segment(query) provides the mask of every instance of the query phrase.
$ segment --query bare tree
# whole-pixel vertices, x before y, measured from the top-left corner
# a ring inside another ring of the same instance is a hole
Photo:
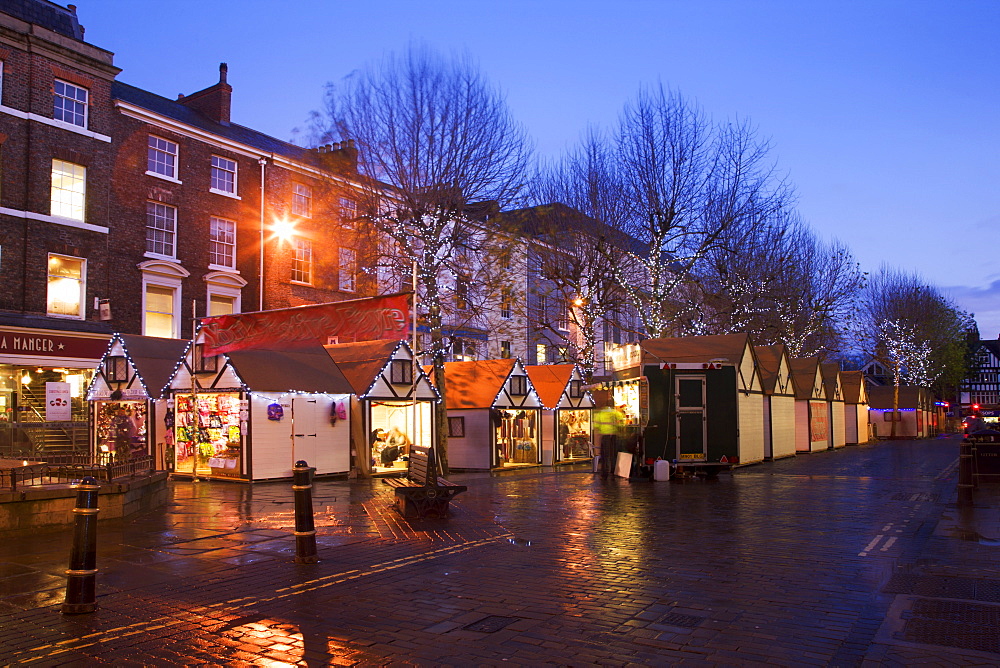
[[[862,350],[892,371],[894,384],[893,412],[898,411],[899,386],[905,381],[925,384],[930,387],[946,377],[947,384],[956,385],[965,374],[966,335],[970,328],[971,316],[958,309],[935,288],[922,282],[919,276],[883,266],[869,281],[856,324],[857,340]],[[896,420],[891,427],[890,437],[896,437]]]
[[[594,375],[597,360],[598,323],[604,321],[620,326],[625,305],[623,292],[613,279],[613,264],[623,260],[630,241],[609,222],[623,220],[623,201],[614,153],[606,138],[592,128],[585,135],[580,144],[557,161],[540,167],[531,180],[529,198],[538,206],[508,215],[520,234],[530,237],[540,280],[533,288],[558,305],[570,327],[563,328],[562,315],[554,321],[541,312],[531,319],[532,326],[564,340],[574,352],[588,382]],[[522,220],[526,213],[531,217],[530,225]]]
[[[700,108],[661,86],[642,90],[624,109],[615,136],[621,191],[627,209],[618,229],[643,243],[643,253],[631,253],[631,262],[614,264],[613,274],[639,313],[648,336],[659,337],[671,333],[679,309],[678,288],[692,279],[710,251],[717,250],[733,253],[738,249],[725,246],[727,232],[743,224],[766,220],[788,202],[788,191],[768,162],[769,144],[757,138],[755,129],[746,121],[721,124],[713,123]]]
[[[362,184],[367,195],[366,218],[391,241],[392,253],[403,266],[416,263],[421,317],[429,333],[429,350],[436,386],[444,398],[447,394],[444,373],[446,354],[445,325],[448,313],[463,304],[461,290],[470,288],[463,263],[471,258],[463,250],[478,251],[485,234],[472,204],[491,201],[503,206],[522,188],[530,147],[524,130],[512,117],[501,92],[489,83],[468,56],[444,57],[423,46],[412,45],[401,54],[393,54],[347,78],[343,86],[329,88],[324,112],[318,116],[328,127],[323,142],[335,138],[357,142],[359,171],[366,177]],[[448,471],[446,403],[441,402],[436,409],[438,456],[444,471]]]

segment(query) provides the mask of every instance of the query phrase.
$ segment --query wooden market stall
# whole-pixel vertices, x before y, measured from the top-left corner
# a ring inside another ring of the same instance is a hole
[[[719,464],[743,465],[763,461],[764,454],[763,388],[757,360],[749,336],[742,334],[651,339],[642,341],[642,376],[648,384],[648,399],[641,398],[645,391],[639,382],[640,403],[648,403],[648,421],[643,432],[644,458],[676,459],[681,466]]]
[[[892,421],[897,421],[895,438],[925,438],[933,434],[937,407],[929,389],[916,386],[899,386],[897,409],[893,410],[894,386],[877,386],[869,388],[869,417],[875,438],[889,438],[892,433]]]
[[[324,346],[352,387],[353,395],[351,399],[353,467],[362,475],[400,471],[407,468],[411,445],[430,447],[434,441],[433,406],[439,399],[439,395],[419,365],[415,367],[411,349],[404,340],[377,340]],[[418,373],[414,382],[413,369]]]
[[[525,368],[542,404],[540,436],[542,455],[542,463],[548,465],[559,462],[579,461],[593,457],[592,414],[595,403],[590,393],[584,389],[583,375],[576,364],[554,364],[549,365],[530,365]]]
[[[450,469],[488,469],[541,464],[540,432],[542,404],[523,365],[516,358],[445,363],[446,403],[448,414],[448,460]]]
[[[845,423],[845,441],[849,445],[869,443],[870,433],[868,415],[868,393],[862,371],[842,371],[841,375],[844,397]]]
[[[829,410],[826,398],[826,389],[820,367],[820,361],[818,357],[791,359],[791,370],[796,393],[796,452],[814,452],[829,449]]]
[[[763,390],[764,455],[766,459],[778,459],[795,455],[795,387],[791,372],[791,366],[786,347],[782,343],[768,346],[753,346],[759,364]]]
[[[157,470],[168,470],[173,463],[173,432],[163,424],[167,411],[166,401],[161,399],[167,382],[190,342],[185,340],[116,333],[112,337],[107,350],[95,372],[87,393],[91,408],[89,416],[91,452],[100,460],[122,461],[145,455],[153,455],[153,464]]]
[[[840,367],[838,363],[821,363],[820,367],[823,378],[826,393],[828,413],[828,447],[833,450],[846,446],[845,407]]]
[[[248,481],[290,478],[295,461],[304,460],[319,474],[348,473],[350,466],[350,400],[353,388],[325,349],[319,345],[292,350],[246,349],[213,356],[203,356],[201,344],[192,345],[178,364],[167,386],[176,442],[175,473]]]

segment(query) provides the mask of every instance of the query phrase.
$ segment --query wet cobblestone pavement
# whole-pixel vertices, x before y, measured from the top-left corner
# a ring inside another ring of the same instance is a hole
[[[100,523],[98,542],[98,611],[83,615],[61,615],[72,530],[8,534],[0,545],[0,665],[541,665],[991,665],[1000,665],[996,628],[1000,615],[1000,490],[980,487],[974,509],[955,507],[959,438],[853,446],[740,469],[719,479],[672,482],[602,480],[586,466],[451,475],[470,490],[456,499],[448,519],[405,521],[390,508],[392,490],[378,481],[316,481],[314,495],[320,564],[295,564],[293,500],[290,483],[171,482],[169,504],[153,513]]]

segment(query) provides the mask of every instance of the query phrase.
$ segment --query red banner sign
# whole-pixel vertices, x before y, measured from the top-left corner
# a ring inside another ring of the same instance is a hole
[[[327,343],[334,338],[341,343],[382,339],[406,339],[409,334],[409,294],[395,294],[384,296],[258,312],[217,316],[202,319],[201,333],[204,337],[205,355],[209,356],[244,349],[292,348]]]

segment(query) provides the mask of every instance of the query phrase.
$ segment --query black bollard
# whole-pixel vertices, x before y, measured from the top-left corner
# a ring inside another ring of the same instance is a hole
[[[960,446],[958,494],[958,506],[969,506],[973,505],[973,492],[974,488],[973,475],[973,463],[972,444],[969,439],[963,439]]]
[[[314,564],[318,562],[311,490],[312,490],[312,475],[315,470],[302,460],[298,460],[293,470],[293,487],[295,502],[295,524],[296,552],[295,563],[306,564]]]
[[[67,580],[65,600],[61,609],[62,614],[79,614],[93,612],[96,608],[96,553],[98,498],[99,486],[95,478],[89,476],[73,486],[78,490],[76,506],[73,511],[75,515],[74,539],[69,568],[66,572]]]

